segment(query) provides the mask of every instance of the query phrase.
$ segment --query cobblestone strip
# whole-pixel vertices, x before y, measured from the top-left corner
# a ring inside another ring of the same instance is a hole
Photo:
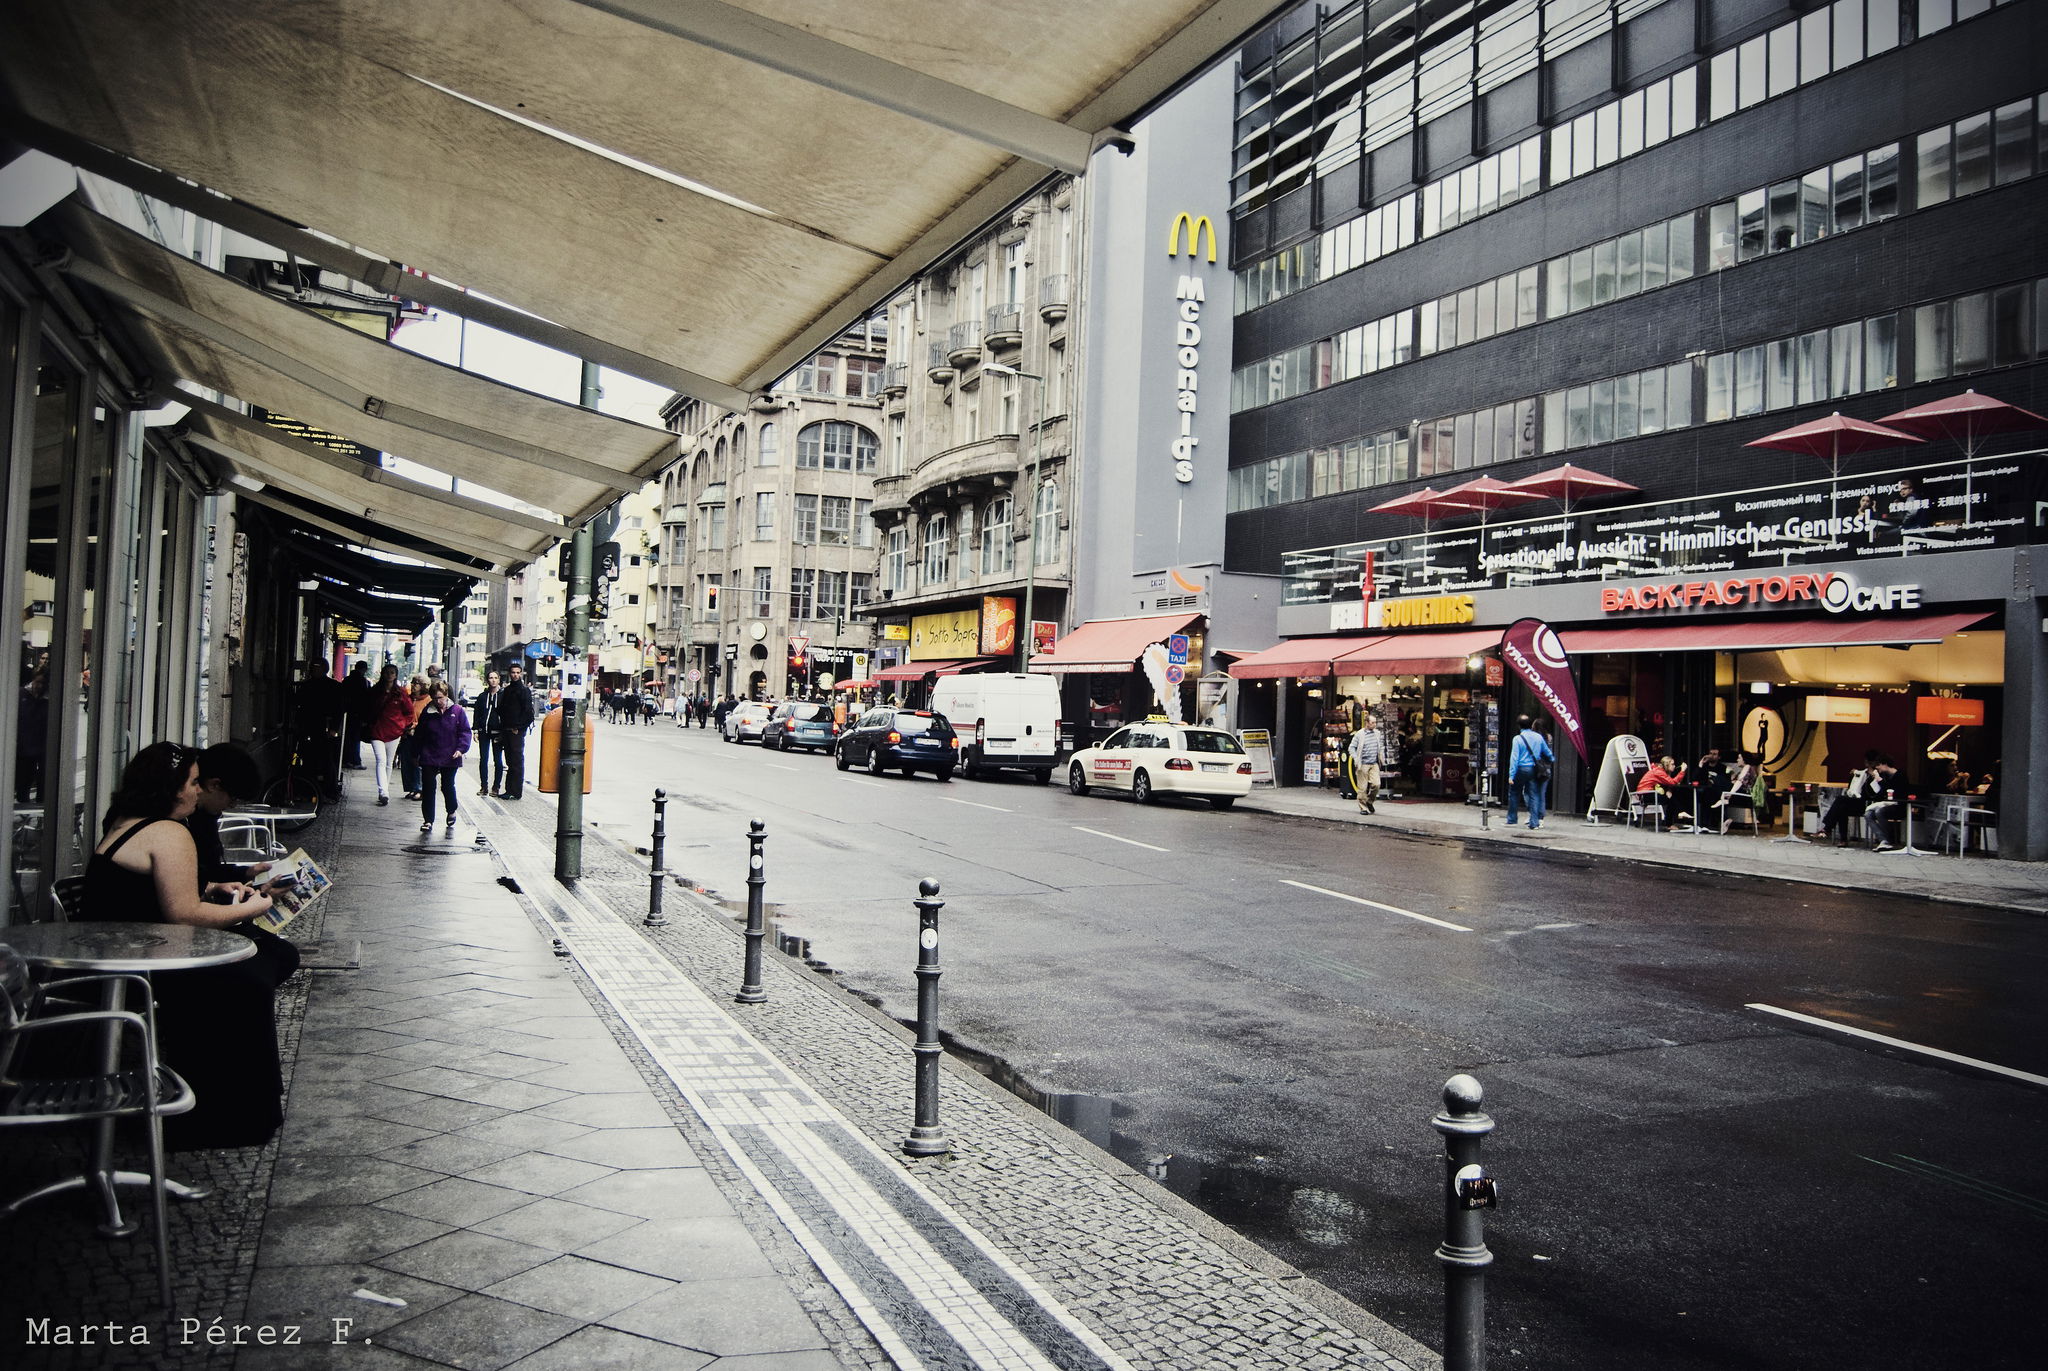
[[[882,1194],[862,1173],[885,1170],[889,1160],[642,938],[601,905],[593,908],[563,893],[547,875],[539,845],[521,828],[492,825],[501,856],[530,897],[546,909],[556,932],[705,1123],[891,1355],[908,1367],[976,1367],[994,1371],[1131,1371],[1127,1364],[940,1200],[901,1176],[896,1196]],[[831,1210],[821,1218],[860,1239],[867,1259],[849,1261],[845,1245],[828,1242],[756,1160],[761,1143],[769,1143]],[[1021,1328],[984,1293],[999,1290],[1026,1296],[1003,1301],[1015,1310],[1032,1307]],[[934,1246],[932,1215],[961,1241]],[[873,1153],[855,1166],[845,1152],[854,1148]],[[813,1126],[832,1128],[837,1146],[826,1143]],[[890,1281],[872,1282],[874,1264],[887,1269]],[[903,1212],[903,1207],[924,1210],[922,1224]],[[861,1281],[882,1285],[886,1303]]]

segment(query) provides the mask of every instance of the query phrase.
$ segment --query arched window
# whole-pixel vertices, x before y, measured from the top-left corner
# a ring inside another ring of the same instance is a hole
[[[743,425],[734,429],[732,436],[732,453],[735,467],[743,465],[745,458],[747,431]]]
[[[833,420],[806,425],[798,434],[797,465],[799,469],[869,473],[875,472],[878,443],[876,437],[864,428],[843,421]]]
[[[1062,558],[1060,520],[1060,495],[1056,480],[1047,479],[1039,487],[1035,503],[1033,537],[1035,541],[1035,566],[1043,566],[1059,562]]]
[[[981,572],[984,576],[1009,574],[1012,570],[1011,501],[1007,494],[993,499],[986,509],[981,534]]]
[[[720,438],[716,444],[713,470],[715,477],[723,477],[726,468],[727,444],[725,438]]]
[[[946,584],[950,579],[950,547],[948,521],[944,514],[935,514],[928,517],[924,525],[924,552],[922,584],[927,587]]]
[[[775,421],[764,421],[759,428],[757,448],[757,466],[771,467],[777,465],[779,460],[779,441]]]

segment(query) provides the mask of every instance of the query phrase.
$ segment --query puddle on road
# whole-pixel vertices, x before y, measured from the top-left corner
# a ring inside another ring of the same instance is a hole
[[[941,1029],[940,1040],[950,1055],[1236,1232],[1270,1246],[1300,1243],[1331,1252],[1349,1247],[1362,1256],[1368,1244],[1381,1247],[1387,1238],[1385,1221],[1374,1222],[1372,1206],[1382,1203],[1376,1195],[1351,1195],[1304,1184],[1284,1174],[1267,1158],[1212,1159],[1187,1152],[1164,1150],[1121,1129],[1119,1122],[1136,1118],[1138,1110],[1114,1097],[1040,1089],[1009,1063],[960,1042]],[[811,939],[781,931],[770,905],[764,909],[766,929],[774,946],[880,1011],[888,1012],[883,997],[848,983],[817,954]],[[722,900],[717,903],[741,926],[746,918],[745,900]],[[914,1029],[914,1022],[896,1018],[904,1027]]]
[[[1361,1199],[1296,1182],[1263,1158],[1222,1161],[1176,1152],[1164,1152],[1119,1129],[1117,1121],[1135,1116],[1136,1109],[1112,1097],[1040,1089],[1007,1063],[947,1040],[948,1051],[981,1074],[1237,1232],[1270,1243],[1302,1242],[1324,1250],[1359,1246],[1384,1234]]]

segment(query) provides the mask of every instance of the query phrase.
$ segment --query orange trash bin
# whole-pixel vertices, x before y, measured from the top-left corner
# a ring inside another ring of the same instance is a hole
[[[538,789],[544,793],[557,793],[556,783],[562,724],[563,709],[558,706],[546,713],[541,724],[541,740],[537,782]],[[582,790],[586,795],[591,791],[594,768],[594,718],[587,711],[583,719],[584,734],[584,749]]]

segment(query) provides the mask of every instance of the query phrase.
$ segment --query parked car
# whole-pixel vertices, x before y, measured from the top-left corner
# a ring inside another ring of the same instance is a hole
[[[1240,741],[1229,732],[1214,728],[1147,722],[1118,729],[1099,745],[1076,752],[1068,767],[1068,787],[1074,795],[1086,795],[1092,786],[1131,793],[1140,803],[1151,803],[1159,794],[1178,794],[1207,799],[1216,809],[1228,809],[1252,788],[1252,767]]]
[[[723,726],[723,736],[726,742],[736,744],[751,738],[758,743],[762,738],[764,728],[773,711],[773,707],[765,703],[748,701],[738,704],[729,712]]]
[[[1015,673],[969,673],[942,678],[933,686],[930,707],[954,723],[962,734],[961,771],[974,780],[1002,769],[1029,770],[1042,785],[1051,779],[1055,766],[1060,732],[1058,683],[1051,675]]]
[[[763,747],[781,750],[796,748],[822,752],[832,750],[839,736],[831,705],[812,701],[789,701],[777,706],[762,730],[761,741]]]
[[[841,737],[835,750],[837,769],[844,771],[855,765],[863,766],[876,777],[888,770],[900,770],[907,776],[926,770],[942,781],[951,781],[959,750],[959,739],[946,717],[929,711],[884,706],[867,711],[856,720]]]

